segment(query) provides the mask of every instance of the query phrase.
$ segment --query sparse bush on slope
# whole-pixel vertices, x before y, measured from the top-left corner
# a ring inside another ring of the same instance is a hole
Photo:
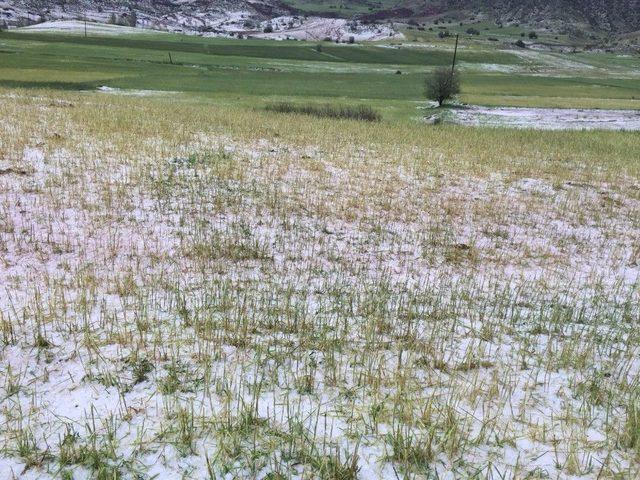
[[[269,104],[266,108],[267,111],[282,113],[295,113],[327,118],[345,119],[365,121],[380,121],[382,118],[380,113],[368,106],[361,105],[359,106],[350,106],[318,105],[308,104],[298,105],[288,102],[279,102],[281,103]]]

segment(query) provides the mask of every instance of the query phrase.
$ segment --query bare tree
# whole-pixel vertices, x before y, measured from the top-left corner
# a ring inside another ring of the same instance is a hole
[[[448,100],[460,92],[460,83],[459,76],[456,71],[445,67],[436,69],[433,73],[428,75],[425,84],[425,93],[428,99],[435,101],[437,101],[440,107]]]

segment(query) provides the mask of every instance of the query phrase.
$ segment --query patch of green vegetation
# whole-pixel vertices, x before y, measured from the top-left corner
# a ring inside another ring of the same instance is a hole
[[[573,77],[561,76],[539,76],[515,74],[469,73],[463,77],[463,92],[470,95],[515,96],[545,97],[586,98],[632,99],[640,94],[640,85],[635,78],[592,78],[577,76]]]
[[[73,44],[85,47],[109,48],[112,53],[123,52],[124,58],[143,59],[151,52],[155,54],[170,52],[174,54],[197,54],[211,56],[233,57],[350,63],[434,66],[450,64],[451,53],[441,50],[385,48],[374,45],[337,45],[329,42],[319,51],[315,48],[315,44],[295,41],[275,42],[271,40],[254,40],[212,39],[189,37],[181,41],[166,40],[167,35],[154,40],[142,35],[134,39],[110,36],[102,37],[80,37],[76,35],[41,33],[9,33],[2,36],[8,39],[33,42],[42,54],[61,54],[67,52]],[[517,56],[507,52],[486,52],[471,51],[460,53],[460,60],[471,63],[483,63],[488,61],[509,65],[523,63]],[[160,59],[168,63],[168,54],[164,53]],[[89,49],[84,51],[85,55],[96,51]],[[177,55],[177,61],[183,58]],[[73,49],[72,54],[78,51]]]
[[[339,2],[319,0],[285,0],[284,3],[303,12],[328,15],[349,18],[356,14],[362,14],[373,13],[394,7],[397,3],[395,0],[367,0],[351,1],[347,2],[343,1]]]
[[[422,114],[416,107],[423,103],[425,73],[440,65],[447,65],[452,59],[451,40],[447,39],[431,46],[392,44],[347,45],[323,44],[321,49],[308,42],[285,41],[216,39],[167,34],[146,34],[126,37],[96,36],[85,37],[64,34],[3,32],[0,54],[0,87],[15,88],[68,90],[93,90],[103,85],[124,90],[147,90],[185,93],[213,98],[222,103],[254,107],[276,102],[310,103],[317,104],[345,100],[356,106],[368,106],[380,111],[385,119],[413,120]],[[557,54],[503,50],[504,46],[486,45],[463,41],[458,56],[462,73],[462,101],[490,105],[626,108],[636,108],[640,93],[640,85],[633,73],[640,65],[638,58],[607,54]]]

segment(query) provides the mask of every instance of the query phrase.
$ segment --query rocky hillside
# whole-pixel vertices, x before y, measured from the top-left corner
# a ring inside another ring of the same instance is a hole
[[[17,25],[46,20],[69,19],[81,17],[101,21],[129,22],[134,11],[138,23],[146,27],[176,30],[205,31],[218,28],[228,31],[229,22],[240,24],[258,22],[285,15],[306,15],[356,17],[366,21],[426,19],[440,16],[459,17],[478,15],[504,22],[524,22],[532,24],[588,28],[605,32],[626,33],[640,30],[640,0],[400,0],[396,2],[389,0],[344,0],[337,9],[335,1],[327,0],[129,0],[125,1],[107,0],[0,0],[0,20],[12,25]]]
[[[537,23],[552,22],[563,22],[567,24],[586,24],[597,30],[625,32],[640,29],[640,0],[483,0],[479,2],[459,0],[455,2],[445,2],[459,4],[463,6],[471,4],[482,10],[492,13],[502,20],[533,21]]]
[[[343,6],[336,8],[336,2],[328,0],[284,0],[288,5],[308,11],[314,8],[320,13],[349,16],[356,15],[368,20],[399,19],[423,19],[443,15],[465,18],[471,15],[488,16],[503,22],[517,22],[521,23],[587,26],[599,31],[625,32],[640,30],[640,0],[400,0],[396,2],[382,0],[351,0],[343,2]]]
[[[258,22],[290,13],[292,9],[278,0],[128,0],[124,1],[110,0],[0,0],[0,20],[12,25],[24,25],[43,21],[84,18],[96,21],[125,24],[129,25],[134,23],[140,26],[177,31],[206,31],[218,28],[227,30],[227,22],[239,24]]]

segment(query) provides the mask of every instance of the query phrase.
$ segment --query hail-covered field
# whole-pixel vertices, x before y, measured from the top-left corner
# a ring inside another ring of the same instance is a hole
[[[16,90],[3,92],[0,108],[0,283],[0,478],[23,478],[633,478],[639,473],[640,433],[639,361],[640,196],[638,135],[610,132],[540,132],[394,124],[367,125],[270,114],[188,100]]]
[[[557,54],[462,38],[459,53],[463,105],[442,111],[426,106],[422,93],[425,72],[450,64],[451,39],[355,45],[257,40],[228,40],[148,33],[123,36],[58,22],[42,28],[79,27],[81,35],[48,31],[4,32],[0,35],[0,479],[245,479],[544,479],[630,479],[640,477],[640,137],[637,128],[640,91],[638,58],[614,53]],[[323,104],[373,107],[383,119],[375,123],[270,112],[276,101],[294,110],[321,110]],[[429,125],[424,118],[439,115],[444,123]]]

